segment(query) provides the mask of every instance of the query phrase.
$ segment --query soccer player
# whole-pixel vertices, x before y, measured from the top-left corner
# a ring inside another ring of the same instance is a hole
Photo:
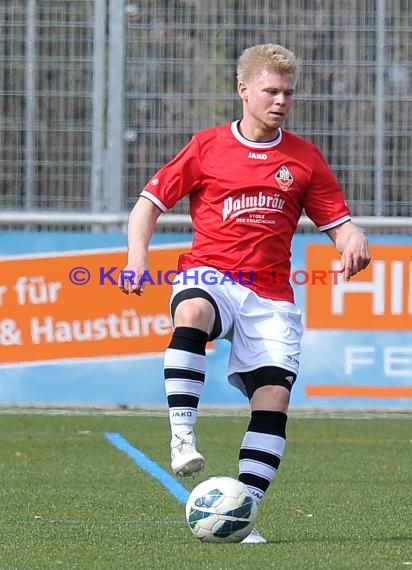
[[[197,449],[194,431],[198,405],[205,378],[205,347],[209,340],[225,338],[232,342],[227,379],[250,399],[251,417],[239,451],[239,479],[247,485],[257,502],[261,501],[278,469],[285,449],[287,414],[291,389],[297,377],[302,333],[301,313],[294,303],[293,291],[287,276],[290,271],[291,241],[303,209],[320,230],[328,235],[341,255],[341,270],[346,281],[368,265],[370,258],[365,234],[352,222],[343,192],[321,153],[315,146],[282,128],[292,106],[297,73],[297,62],[293,53],[281,45],[264,44],[250,47],[240,55],[237,70],[237,90],[243,106],[242,118],[226,125],[209,128],[194,135],[188,144],[148,181],[130,215],[128,231],[128,261],[124,271],[133,271],[136,276],[135,282],[118,283],[124,293],[143,294],[138,280],[147,270],[147,251],[159,215],[174,207],[179,200],[188,194],[194,235],[191,251],[182,255],[178,262],[179,273],[172,288],[171,303],[174,331],[164,358],[165,383],[171,430],[171,468],[179,476],[191,476],[204,468],[204,457]],[[243,542],[264,543],[265,539],[255,530]]]

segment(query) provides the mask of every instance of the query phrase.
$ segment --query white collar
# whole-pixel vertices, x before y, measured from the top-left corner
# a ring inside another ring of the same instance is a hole
[[[246,138],[240,133],[239,128],[240,121],[239,120],[231,122],[231,130],[234,137],[242,144],[248,147],[258,149],[267,149],[272,148],[276,146],[281,142],[282,138],[282,130],[279,126],[277,136],[274,140],[267,142],[262,142],[252,141]]]

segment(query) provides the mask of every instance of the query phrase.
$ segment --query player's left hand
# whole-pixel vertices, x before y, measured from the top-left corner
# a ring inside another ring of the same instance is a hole
[[[369,265],[371,258],[368,248],[368,241],[366,235],[359,231],[355,231],[349,235],[345,246],[341,255],[341,270],[343,274],[344,281],[349,281],[351,277],[355,275],[360,271],[364,269]]]

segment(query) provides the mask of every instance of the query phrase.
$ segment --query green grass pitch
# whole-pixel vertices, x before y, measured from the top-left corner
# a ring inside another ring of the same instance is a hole
[[[368,415],[364,418],[307,418],[292,414],[289,420],[287,450],[277,477],[260,508],[257,528],[269,541],[267,545],[203,544],[192,536],[184,521],[184,507],[148,473],[137,467],[130,458],[113,447],[103,436],[107,432],[118,433],[169,472],[169,429],[166,415],[141,412],[114,415],[85,413],[72,414],[12,413],[4,410],[0,415],[0,570],[124,570],[141,569],[196,570],[256,570],[272,568],[279,570],[367,570],[391,570],[412,568],[412,414],[378,418]],[[237,475],[238,447],[248,420],[244,413],[212,417],[201,411],[197,429],[199,448],[206,456],[207,468],[198,479],[181,480],[189,492],[197,482],[213,475]]]

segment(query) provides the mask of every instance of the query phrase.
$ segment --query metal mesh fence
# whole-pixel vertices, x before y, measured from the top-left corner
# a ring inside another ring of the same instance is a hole
[[[92,128],[93,42],[93,1],[14,0],[0,2],[0,86],[1,108],[0,131],[1,208],[22,207],[26,209],[90,209]]]
[[[412,216],[412,199],[409,183],[412,173],[411,130],[412,102],[412,12],[409,0],[343,0],[336,2],[321,0],[64,0],[3,0],[0,4],[0,204],[2,209],[101,211],[113,211],[111,204],[120,204],[120,211],[129,210],[147,179],[186,143],[194,131],[239,118],[241,107],[234,89],[236,59],[245,46],[270,41],[283,44],[295,52],[301,62],[295,105],[286,127],[319,145],[346,192],[354,215]],[[121,128],[120,139],[111,136],[108,116],[114,116]],[[104,84],[97,83],[96,61],[104,61]],[[122,28],[110,27],[114,12],[123,16]],[[110,177],[110,164],[121,163],[120,178]],[[109,76],[121,66],[122,83],[109,82]],[[102,103],[102,124],[96,124],[96,101]],[[96,13],[105,10],[103,25],[97,25]],[[96,140],[103,129],[100,152],[96,152]],[[185,214],[187,206],[183,202],[174,211]],[[96,190],[96,172],[101,174]]]
[[[255,43],[274,42],[284,44],[295,52],[302,62],[295,106],[287,127],[311,140],[322,149],[344,188],[356,215],[411,215],[412,205],[408,182],[411,171],[411,131],[408,119],[412,111],[411,18],[408,2],[388,2],[384,11],[379,15],[379,2],[348,0],[338,2],[294,0],[275,1],[256,1],[162,2],[154,0],[136,2],[127,19],[128,57],[128,128],[132,134],[128,147],[127,199],[129,204],[134,200],[136,192],[154,169],[172,156],[195,130],[237,118],[240,113],[240,105],[235,94],[235,60],[244,48]],[[380,55],[379,42],[383,42],[384,53]]]

